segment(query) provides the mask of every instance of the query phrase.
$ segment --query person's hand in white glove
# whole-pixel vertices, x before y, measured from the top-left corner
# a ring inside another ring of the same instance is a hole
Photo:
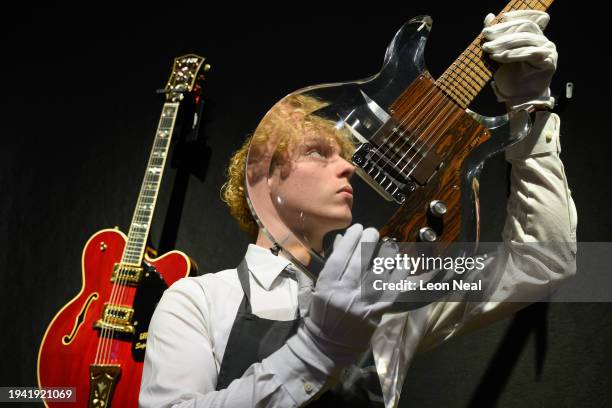
[[[509,110],[526,108],[528,105],[554,107],[554,99],[550,95],[550,85],[552,77],[556,69],[558,56],[555,44],[546,38],[543,32],[550,19],[547,13],[535,10],[519,10],[504,13],[501,23],[490,25],[495,17],[492,13],[485,17],[485,26],[483,33],[486,40],[482,45],[482,49],[489,54],[490,58],[502,64],[496,71],[492,85],[498,100],[505,103]]]
[[[320,273],[313,293],[308,315],[304,319],[304,324],[300,326],[296,335],[288,340],[287,344],[295,354],[327,375],[331,375],[334,370],[344,367],[355,361],[369,346],[370,339],[382,316],[392,306],[392,302],[370,302],[362,296],[361,288],[362,274],[367,273],[366,269],[374,253],[374,248],[379,238],[379,233],[373,228],[363,229],[362,225],[356,224],[346,230],[345,235],[336,240],[333,251]],[[393,257],[397,252],[397,247],[383,244],[375,255],[381,257]],[[397,270],[390,275],[390,280],[400,280],[402,271]],[[372,243],[363,247],[370,252],[362,255],[362,243]]]

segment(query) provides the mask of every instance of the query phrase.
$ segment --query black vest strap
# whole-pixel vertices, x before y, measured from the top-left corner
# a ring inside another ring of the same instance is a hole
[[[244,259],[237,268],[239,278],[244,294],[242,301],[238,309],[234,323],[232,327],[219,372],[217,383],[217,390],[226,388],[235,378],[240,378],[249,366],[264,359],[277,350],[293,335],[297,332],[301,319],[297,319],[286,321],[279,321],[261,318],[252,313],[250,298],[250,289],[249,270]]]

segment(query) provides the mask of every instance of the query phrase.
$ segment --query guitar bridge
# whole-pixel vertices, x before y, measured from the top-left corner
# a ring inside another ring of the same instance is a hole
[[[88,406],[91,408],[105,408],[109,407],[111,402],[113,393],[120,374],[120,365],[104,364],[99,365],[93,364],[90,367],[90,389],[89,402]]]
[[[132,321],[133,321],[134,310],[129,307],[109,304],[105,304],[102,314],[102,318],[98,320],[94,323],[94,328],[102,330],[104,329],[113,332],[118,332],[124,334],[133,334],[135,331]]]
[[[373,156],[375,148],[369,143],[364,143],[359,145],[352,157],[352,163],[356,166],[356,170],[360,177],[365,181],[384,198],[388,201],[394,201],[398,204],[403,204],[406,199],[405,189],[412,193],[416,188],[415,183],[408,181],[405,183],[401,183],[393,176],[379,164],[379,160],[373,160]]]

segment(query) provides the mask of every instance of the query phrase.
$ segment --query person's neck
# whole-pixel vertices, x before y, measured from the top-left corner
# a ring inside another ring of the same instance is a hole
[[[299,243],[284,245],[283,250],[278,253],[289,260],[289,256],[285,253],[288,252],[296,259],[305,266],[309,265],[311,260],[311,255],[305,247]],[[275,244],[268,237],[260,228],[255,245],[265,248],[273,248]],[[313,246],[311,247],[319,252],[322,245],[322,239],[317,246]]]

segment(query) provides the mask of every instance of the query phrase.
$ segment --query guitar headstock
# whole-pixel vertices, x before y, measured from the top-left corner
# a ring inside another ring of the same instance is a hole
[[[166,96],[167,102],[176,102],[182,100],[185,93],[199,92],[200,88],[200,84],[205,78],[205,74],[210,68],[210,64],[204,64],[205,58],[194,54],[187,54],[174,59],[172,72],[168,81],[164,89]]]

